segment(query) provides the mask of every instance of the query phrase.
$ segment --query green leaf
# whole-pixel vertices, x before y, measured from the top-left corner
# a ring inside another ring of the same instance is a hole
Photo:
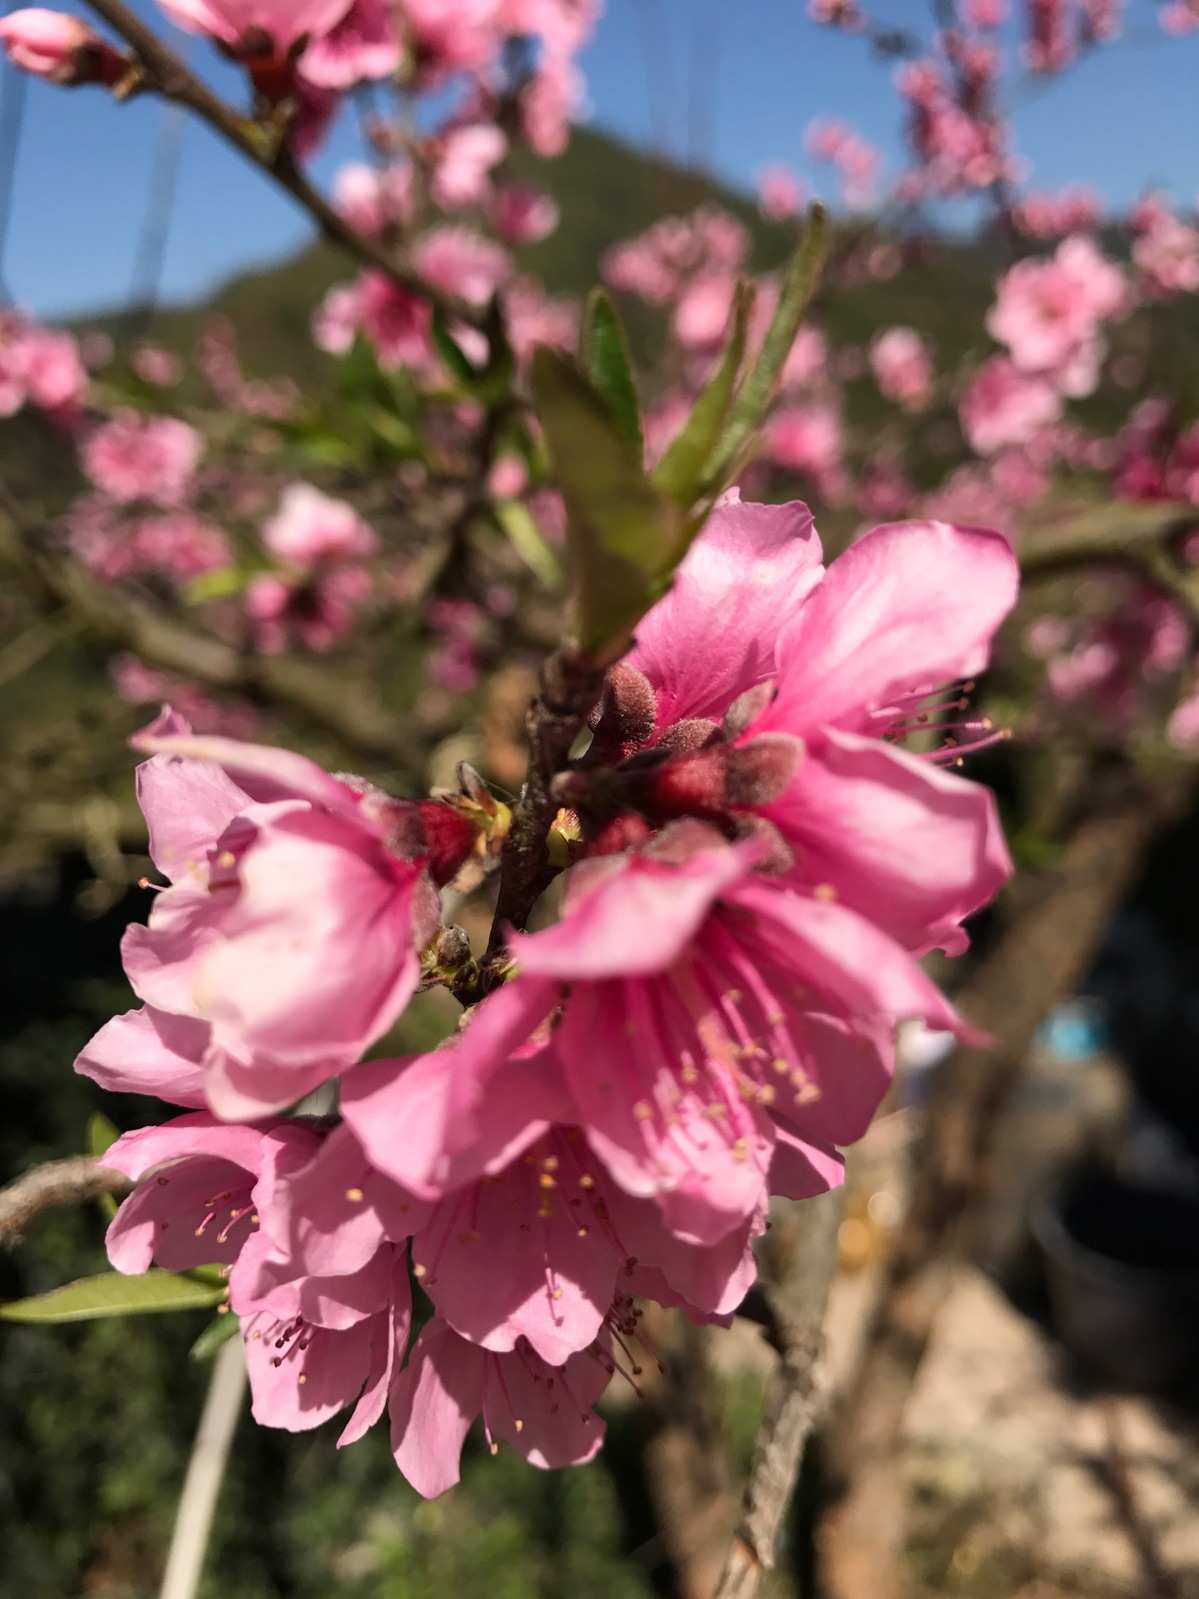
[[[380,368],[374,346],[362,333],[358,333],[348,351],[340,359],[337,366],[337,387],[344,396],[352,398],[365,396],[378,397],[386,392],[387,380]]]
[[[100,1112],[95,1112],[89,1119],[86,1132],[87,1152],[99,1159],[117,1140],[120,1136],[119,1130],[112,1121]],[[98,1198],[97,1202],[103,1215],[110,1221],[119,1208],[117,1199],[111,1194],[101,1194]]]
[[[81,1279],[37,1296],[0,1305],[0,1319],[26,1323],[65,1323],[115,1316],[156,1313],[215,1306],[226,1297],[227,1284],[211,1285],[161,1270],[152,1269],[141,1276],[125,1276],[114,1272]]]
[[[437,309],[432,320],[432,333],[434,344],[443,363],[454,378],[466,391],[473,393],[481,374],[470,361],[451,334],[444,314]]]
[[[247,568],[234,564],[200,573],[187,583],[184,590],[185,603],[195,605],[218,599],[229,598],[241,592],[250,580],[252,574]]]
[[[815,203],[809,209],[803,238],[787,269],[777,307],[755,363],[733,402],[728,422],[709,468],[708,477],[712,494],[718,493],[737,476],[750,452],[776,390],[785,363],[818,282],[826,251],[825,211]]]
[[[639,460],[643,456],[644,445],[639,403],[633,378],[626,336],[617,312],[605,291],[598,288],[591,292],[585,312],[582,353],[584,364],[594,388],[606,405],[624,438]]]
[[[599,664],[620,657],[638,620],[663,591],[675,564],[680,518],[678,507],[652,486],[608,406],[574,364],[558,351],[543,346],[534,353],[530,377],[537,412],[546,436],[555,476],[568,510],[568,537],[577,601],[579,646]]]
[[[198,1362],[204,1362],[214,1357],[221,1347],[240,1331],[239,1317],[227,1310],[224,1314],[219,1314],[207,1325],[194,1342],[189,1353],[192,1360]]]
[[[557,556],[544,539],[533,517],[523,502],[509,499],[496,502],[493,509],[496,519],[518,554],[542,584],[551,589],[560,586],[562,579],[561,567]]]
[[[752,287],[741,282],[737,287],[731,319],[729,340],[717,370],[699,396],[687,422],[666,451],[653,474],[653,483],[689,509],[708,478],[707,465],[715,450],[728,417],[745,352],[748,321],[754,298]]]
[[[121,1136],[119,1130],[112,1121],[100,1112],[95,1112],[88,1120],[86,1134],[87,1152],[97,1158],[103,1155]]]

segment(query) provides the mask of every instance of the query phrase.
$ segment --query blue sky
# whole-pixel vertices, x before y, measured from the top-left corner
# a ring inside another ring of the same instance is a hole
[[[886,79],[890,68],[874,61],[861,42],[809,24],[804,0],[608,0],[597,38],[584,59],[594,121],[636,140],[695,157],[748,187],[762,163],[782,159],[809,176],[802,149],[804,128],[814,116],[835,114],[850,120],[883,149],[893,171],[900,163],[897,102]],[[122,303],[127,296],[164,108],[148,99],[120,108],[98,90],[64,91],[30,81],[16,173],[4,275],[17,301],[42,317]],[[1171,41],[1156,28],[1153,0],[1129,0],[1129,37],[1095,54],[1060,82],[1023,90],[1016,111],[1017,142],[1040,188],[1090,181],[1117,207],[1127,204],[1148,181],[1164,187],[1189,208],[1199,188],[1199,36]],[[179,191],[165,263],[164,299],[187,301],[244,266],[289,254],[310,235],[305,217],[205,129],[190,123],[184,127]],[[239,76],[201,42],[163,27],[230,99],[239,95]],[[871,15],[884,24],[922,26],[929,10],[922,0],[865,0]],[[353,121],[346,116],[314,169],[322,181],[358,150]],[[162,22],[153,0],[133,0],[143,17]],[[87,6],[68,0],[61,7],[85,14]],[[12,94],[10,69],[4,69],[3,91]]]

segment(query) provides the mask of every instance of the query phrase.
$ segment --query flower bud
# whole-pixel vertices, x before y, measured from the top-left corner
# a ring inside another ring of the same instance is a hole
[[[35,7],[19,10],[0,20],[0,40],[14,66],[62,86],[74,86],[94,82],[113,85],[129,70],[130,61],[105,42],[78,18],[48,9]]]

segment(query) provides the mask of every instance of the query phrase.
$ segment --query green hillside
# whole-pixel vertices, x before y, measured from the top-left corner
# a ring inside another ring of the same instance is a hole
[[[664,215],[684,213],[706,203],[725,207],[746,225],[753,241],[755,269],[769,269],[783,261],[794,240],[792,228],[763,221],[752,198],[703,173],[635,148],[600,130],[579,128],[564,156],[546,163],[522,153],[514,163],[516,173],[549,191],[561,210],[561,225],[549,238],[519,253],[520,266],[542,279],[553,293],[583,296],[597,280],[601,258],[612,244],[641,232]],[[148,327],[153,339],[172,348],[187,348],[210,311],[225,313],[235,321],[247,367],[259,374],[288,372],[302,381],[327,371],[327,362],[312,346],[308,328],[312,308],[328,287],[352,275],[355,266],[334,246],[317,243],[279,265],[236,275],[201,306],[157,311]],[[977,325],[989,295],[992,270],[983,252],[973,246],[944,247],[929,259],[885,284],[830,295],[825,312],[834,335],[854,343],[867,339],[881,320],[912,322],[949,351],[959,348],[964,330]],[[114,332],[147,324],[136,311],[87,319]],[[652,318],[629,308],[634,342],[645,348],[652,339]]]

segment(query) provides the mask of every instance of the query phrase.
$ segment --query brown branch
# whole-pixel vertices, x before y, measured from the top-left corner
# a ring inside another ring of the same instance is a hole
[[[714,1599],[752,1599],[775,1562],[781,1531],[809,1437],[823,1407],[822,1355],[825,1308],[836,1265],[841,1195],[834,1193],[792,1207],[787,1219],[775,1221],[763,1250],[762,1279],[773,1339],[777,1341],[781,1358],[768,1386],[740,1517]]]
[[[105,1168],[93,1156],[76,1156],[46,1163],[32,1169],[0,1191],[0,1244],[11,1245],[19,1241],[29,1223],[43,1210],[61,1205],[84,1202],[107,1195],[123,1194],[130,1186],[129,1179],[122,1174]]]
[[[1114,565],[1130,568],[1167,593],[1181,607],[1193,629],[1199,629],[1199,583],[1170,553],[1175,539],[1195,526],[1194,509],[1171,503],[1106,506],[1067,520],[1062,526],[1028,531],[1018,553],[1024,580],[1035,580],[1090,566]]]
[[[571,748],[601,692],[605,672],[571,647],[563,646],[547,659],[542,669],[539,694],[527,710],[526,725],[530,754],[526,781],[503,853],[500,884],[488,955],[494,958],[500,951],[506,926],[524,929],[533,906],[550,880],[546,838],[558,805],[551,792],[552,779],[564,768]]]
[[[256,125],[233,111],[202,82],[121,0],[86,0],[92,10],[110,25],[132,48],[146,85],[167,99],[186,106],[288,194],[313,218],[324,235],[363,263],[386,274],[401,287],[422,297],[450,318],[479,325],[482,318],[478,308],[440,292],[411,269],[396,261],[382,245],[353,229],[296,166],[284,144],[256,134]]]
[[[65,608],[103,644],[128,650],[156,667],[181,674],[209,688],[238,694],[296,711],[337,736],[349,748],[404,768],[411,760],[411,734],[400,726],[400,717],[379,702],[361,680],[352,681],[304,660],[242,652],[229,643],[184,626],[118,587],[98,583],[78,564],[46,547],[45,540],[12,517],[0,519],[0,555],[8,558],[26,583],[32,581],[43,604]]]
[[[1181,770],[1149,781],[1133,773],[1094,770],[1079,782],[1090,809],[1067,843],[1054,871],[1016,886],[1001,939],[957,996],[964,1014],[998,1041],[993,1049],[961,1048],[936,1077],[923,1131],[914,1151],[911,1199],[859,1357],[831,1432],[840,1497],[826,1515],[821,1541],[824,1587],[831,1599],[898,1599],[906,1503],[901,1469],[902,1431],[907,1404],[959,1261],[968,1257],[988,1192],[990,1156],[1000,1111],[1019,1078],[1035,1032],[1058,998],[1071,991],[1089,964],[1108,918],[1119,903],[1156,832],[1179,814],[1194,789],[1194,777]]]

